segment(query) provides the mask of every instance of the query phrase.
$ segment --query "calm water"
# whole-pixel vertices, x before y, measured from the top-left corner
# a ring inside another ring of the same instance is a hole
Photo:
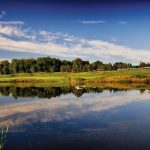
[[[150,150],[150,90],[147,89],[143,90],[128,90],[108,88],[107,89],[97,88],[81,88],[76,89],[75,87],[12,87],[6,86],[4,87],[0,87],[0,128],[9,125],[9,132],[7,136],[7,141],[5,147],[6,150],[40,150],[38,149],[47,150],[122,150]]]

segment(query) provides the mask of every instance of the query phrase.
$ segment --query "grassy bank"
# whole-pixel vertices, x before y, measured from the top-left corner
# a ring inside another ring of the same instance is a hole
[[[60,72],[50,73],[24,73],[8,75],[0,75],[0,82],[3,83],[42,83],[61,84],[78,84],[103,83],[150,83],[150,70],[126,70],[122,71],[103,71],[91,72],[73,73],[64,73]]]

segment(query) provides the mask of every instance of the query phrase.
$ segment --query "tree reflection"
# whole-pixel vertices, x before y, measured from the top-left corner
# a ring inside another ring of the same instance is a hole
[[[53,97],[59,96],[63,94],[73,93],[75,96],[79,97],[83,95],[85,93],[102,93],[104,89],[105,90],[109,90],[110,92],[127,91],[127,89],[109,88],[91,87],[83,87],[79,89],[78,89],[75,87],[70,86],[64,87],[35,87],[33,86],[29,87],[25,87],[7,86],[2,87],[1,85],[0,90],[1,95],[5,96],[9,96],[11,94],[16,100],[19,97],[32,97],[45,98],[49,98],[49,99]]]

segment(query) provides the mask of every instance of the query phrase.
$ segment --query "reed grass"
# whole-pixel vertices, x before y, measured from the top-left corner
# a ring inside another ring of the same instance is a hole
[[[2,129],[0,139],[0,150],[4,150],[4,146],[6,142],[6,139],[9,127],[8,126],[3,128]]]

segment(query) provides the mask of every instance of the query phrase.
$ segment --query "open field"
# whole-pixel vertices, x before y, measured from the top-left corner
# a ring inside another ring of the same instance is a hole
[[[72,83],[70,84],[82,83],[86,84],[93,83],[150,83],[150,70],[126,70],[122,71],[104,71],[90,72],[72,73],[54,72],[56,73],[24,73],[8,75],[0,75],[0,82],[3,83],[27,83],[44,83],[61,84],[65,84]]]

